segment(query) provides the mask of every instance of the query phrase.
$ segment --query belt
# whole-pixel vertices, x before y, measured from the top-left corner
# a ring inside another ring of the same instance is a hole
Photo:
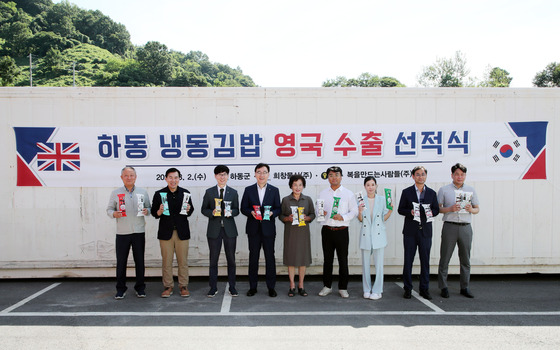
[[[334,231],[338,231],[342,230],[347,229],[349,228],[346,226],[335,227],[331,226],[324,225],[323,227],[324,227],[329,230]]]
[[[470,224],[471,223],[461,222],[455,222],[445,221],[445,223],[454,224],[452,225],[466,226]]]

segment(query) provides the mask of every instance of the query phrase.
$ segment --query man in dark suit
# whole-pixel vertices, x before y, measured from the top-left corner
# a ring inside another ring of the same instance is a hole
[[[276,232],[275,221],[276,217],[281,214],[281,208],[279,190],[274,185],[267,184],[270,168],[268,164],[260,163],[255,168],[255,176],[257,180],[256,184],[246,187],[242,198],[241,207],[241,212],[247,217],[246,232],[248,236],[249,250],[249,276],[250,288],[246,296],[254,296],[257,292],[259,258],[261,246],[264,252],[266,267],[266,281],[270,297],[276,297],[275,285],[276,281],[276,266],[274,252],[274,248]]]
[[[401,196],[398,208],[398,214],[405,216],[403,231],[404,257],[403,275],[404,289],[404,298],[411,299],[412,283],[412,267],[417,248],[418,249],[421,266],[419,293],[421,296],[428,300],[432,299],[429,292],[429,266],[430,252],[432,241],[432,222],[427,221],[427,212],[423,206],[428,204],[434,218],[439,212],[439,207],[436,192],[425,185],[427,174],[427,170],[422,166],[416,166],[412,171],[412,176],[416,184],[403,190]],[[420,221],[415,220],[414,209],[414,203],[419,204]]]
[[[236,289],[236,264],[235,260],[236,242],[238,233],[234,219],[235,216],[239,215],[239,205],[238,194],[236,190],[226,185],[229,174],[229,168],[224,165],[217,165],[214,170],[215,177],[217,181],[217,185],[207,189],[204,195],[201,211],[208,219],[207,236],[210,255],[209,260],[209,281],[210,289],[207,296],[211,298],[217,294],[218,262],[222,244],[223,241],[227,263],[229,290],[230,295],[235,297],[239,295]]]
[[[162,277],[164,289],[161,295],[162,298],[169,298],[173,293],[174,284],[172,267],[174,254],[177,258],[178,268],[178,279],[181,297],[189,297],[190,293],[188,289],[189,276],[188,269],[188,253],[190,234],[188,218],[194,210],[192,203],[192,199],[189,199],[185,209],[183,203],[186,193],[190,195],[189,191],[178,186],[181,176],[180,171],[175,168],[171,168],[166,171],[165,179],[168,185],[155,193],[152,201],[151,214],[157,219],[159,219],[158,237],[160,244],[162,259]],[[167,200],[168,211],[164,204]]]

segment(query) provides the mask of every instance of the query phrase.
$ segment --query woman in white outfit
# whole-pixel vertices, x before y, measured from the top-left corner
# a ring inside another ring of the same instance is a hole
[[[364,185],[367,195],[363,204],[359,206],[359,213],[358,218],[361,223],[360,240],[360,248],[362,252],[362,266],[363,298],[376,300],[382,298],[383,286],[383,269],[384,249],[387,245],[385,222],[391,215],[393,211],[386,208],[385,196],[376,194],[377,190],[377,184],[376,180],[373,176],[369,176],[364,179]],[[372,287],[371,279],[370,268],[371,255],[373,255],[375,268],[375,281]]]

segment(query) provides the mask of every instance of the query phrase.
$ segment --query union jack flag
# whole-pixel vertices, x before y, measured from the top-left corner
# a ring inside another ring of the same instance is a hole
[[[36,145],[42,150],[37,153],[37,163],[39,171],[80,171],[80,152],[78,143],[39,143]]]

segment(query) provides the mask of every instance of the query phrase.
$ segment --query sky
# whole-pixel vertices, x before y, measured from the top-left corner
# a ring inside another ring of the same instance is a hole
[[[424,67],[434,64],[437,59],[453,57],[458,50],[465,55],[472,77],[481,80],[489,67],[499,67],[508,71],[513,79],[510,87],[531,87],[534,76],[552,62],[560,62],[559,27],[560,1],[556,0],[345,0],[196,0],[69,0],[81,8],[98,10],[127,27],[134,45],[143,45],[149,41],[159,41],[172,50],[183,52],[200,51],[209,56],[210,61],[241,68],[260,87],[320,87],[324,81],[341,76],[354,78],[365,72],[380,76],[393,76],[410,88],[418,86],[417,79]]]

